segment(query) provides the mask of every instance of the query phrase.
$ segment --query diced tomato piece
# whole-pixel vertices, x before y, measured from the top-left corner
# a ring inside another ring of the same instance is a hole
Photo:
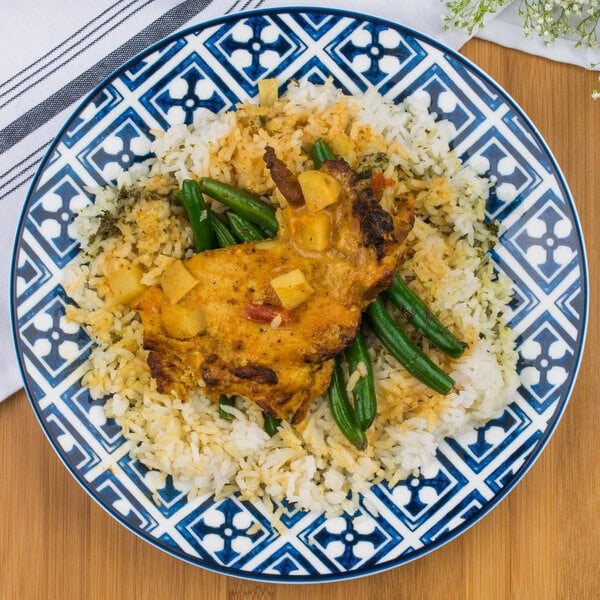
[[[277,317],[281,317],[280,325],[288,325],[291,321],[291,311],[285,308],[254,303],[250,303],[245,306],[244,311],[244,316],[248,319],[260,323],[271,323]]]
[[[377,172],[372,175],[371,186],[376,195],[380,195],[386,187],[392,186],[394,182],[392,179],[386,178],[381,172]]]

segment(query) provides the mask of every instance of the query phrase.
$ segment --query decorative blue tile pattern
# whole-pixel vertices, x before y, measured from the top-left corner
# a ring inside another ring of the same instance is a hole
[[[477,518],[477,516],[485,507],[488,501],[476,490],[471,490],[464,498],[460,498],[457,504],[444,513],[440,514],[438,519],[433,520],[431,526],[420,538],[420,542],[426,546],[435,543],[444,537],[450,535],[453,530]]]
[[[227,23],[220,27],[206,39],[206,46],[220,64],[225,65],[225,68],[250,98],[255,95],[257,82],[261,79],[278,76],[297,60],[303,61],[308,49],[308,40],[304,43],[295,30],[289,26],[293,24],[287,19],[280,19],[276,14],[268,15],[259,14],[231,23]],[[313,35],[324,28],[314,29],[310,30]]]
[[[290,543],[286,543],[280,547],[277,551],[267,557],[268,558],[258,565],[257,571],[271,575],[280,580],[289,581],[298,576],[307,577],[317,574],[314,567],[314,563],[306,557],[306,552],[302,549],[298,549]]]
[[[485,175],[496,180],[497,184],[491,191],[487,206],[487,211],[490,218],[500,220],[504,219],[507,213],[518,207],[522,199],[534,193],[542,181],[537,165],[524,160],[522,152],[515,144],[512,135],[508,136],[496,127],[496,125],[483,132],[478,132],[477,139],[462,156],[463,160],[476,156],[484,159],[488,166]]]
[[[529,406],[535,409],[538,413],[542,414],[560,398],[568,381],[570,371],[576,359],[568,335],[560,329],[558,323],[549,320],[545,322],[537,322],[524,332],[525,341],[521,344],[521,354],[518,367],[520,371],[523,384],[520,391],[528,401]]]
[[[468,90],[469,97],[476,98],[491,111],[496,111],[504,105],[505,99],[502,93],[493,82],[481,77],[473,71],[470,65],[466,63],[461,56],[454,55],[445,53],[444,58],[448,65],[452,67],[456,74],[454,81],[460,81],[464,82],[461,88]],[[530,135],[530,130],[528,126],[524,129],[525,135]],[[514,114],[511,110],[508,114]],[[520,116],[516,118],[520,121]],[[535,145],[539,148],[539,143]]]
[[[391,490],[384,483],[373,488],[373,494],[403,525],[409,531],[414,532],[419,530],[424,526],[436,521],[439,516],[447,512],[456,500],[456,496],[467,484],[467,479],[462,471],[462,464],[459,468],[452,464],[440,454],[440,466],[437,472],[430,474],[421,474],[417,476],[412,476],[401,482]]]
[[[72,423],[64,417],[65,412],[60,406],[52,404],[44,411],[44,420],[47,425],[47,430],[54,440],[56,449],[66,463],[76,470],[82,472],[87,472],[96,467],[100,462],[100,457],[93,449],[89,443],[87,436],[83,435],[79,430],[76,423]]]
[[[521,219],[505,233],[506,246],[513,254],[521,256],[520,263],[544,290],[547,293],[551,293],[567,273],[577,270],[579,257],[577,245],[573,241],[573,226],[566,217],[562,201],[553,190],[548,190],[527,208],[526,219]]]
[[[119,80],[131,91],[144,86],[155,77],[155,75],[163,66],[169,62],[189,44],[185,39],[176,39],[160,48],[155,52],[140,58],[132,63],[119,74]]]
[[[500,416],[490,421],[484,426],[473,432],[462,436],[460,440],[448,439],[447,444],[473,473],[480,473],[503,456],[507,449],[514,445],[522,435],[526,433],[532,422],[525,412],[521,410],[518,404],[514,403],[506,408]]]
[[[561,295],[555,298],[555,304],[562,315],[568,315],[570,322],[577,322],[584,318],[585,308],[585,300],[581,286],[579,285],[577,281],[573,281],[564,291]]]
[[[534,455],[536,447],[540,442],[542,435],[540,431],[533,428],[529,428],[525,435],[520,438],[519,442],[509,447],[502,457],[501,461],[490,475],[486,477],[485,482],[491,491],[497,494],[508,488],[517,481],[524,468]]]
[[[104,506],[109,507],[112,513],[117,516],[126,524],[134,529],[151,533],[157,528],[158,524],[153,511],[148,509],[147,503],[142,502],[139,496],[135,494],[133,486],[123,486],[112,470],[106,468],[99,476],[89,483],[89,487],[93,490],[96,497]]]
[[[397,102],[418,90],[427,93],[430,99],[429,110],[440,119],[445,119],[451,122],[455,132],[453,140],[454,145],[458,144],[480,126],[482,118],[482,112],[478,107],[475,102],[470,89],[460,89],[455,86],[452,79],[452,73],[446,72],[438,65],[434,64],[413,81],[409,87],[405,88],[395,101]]]
[[[382,23],[366,20],[361,26],[351,21],[330,44],[329,49],[337,64],[355,84],[357,89],[363,90],[369,87],[376,87],[384,94],[400,80],[414,70],[428,55],[422,45],[410,36],[404,36]]]
[[[87,388],[81,386],[78,380],[74,385],[68,388],[61,396],[65,406],[74,416],[83,427],[105,450],[109,454],[113,452],[122,445],[122,440],[120,428],[113,419],[106,418],[103,409],[104,399],[93,400]]]
[[[42,285],[51,279],[51,273],[44,260],[29,244],[27,241],[23,240],[21,244],[21,251],[19,259],[19,263],[15,267],[18,274],[19,288],[14,291],[19,302],[22,302],[38,289]]]
[[[546,145],[524,115],[496,85],[463,58],[404,28],[361,16],[316,9],[256,12],[223,19],[175,35],[126,65],[92,95],[68,122],[36,177],[19,230],[14,257],[12,294],[15,337],[28,395],[44,429],[71,472],[103,506],[123,524],[166,551],[213,570],[254,578],[285,582],[336,579],[380,571],[407,562],[453,538],[489,511],[521,477],[545,445],[565,407],[578,367],[586,324],[587,290],[585,257],[577,216],[565,184]],[[510,407],[480,430],[445,442],[440,449],[438,469],[401,481],[391,489],[381,483],[370,490],[356,515],[327,519],[324,515],[304,513],[284,503],[281,521],[288,530],[282,534],[272,528],[263,506],[233,497],[216,502],[212,497],[189,502],[168,477],[158,490],[152,473],[132,458],[114,422],[103,417],[102,400],[94,401],[79,383],[80,367],[91,347],[87,334],[66,321],[61,272],[78,251],[69,228],[75,211],[90,201],[84,187],[111,182],[117,170],[148,158],[151,128],[192,122],[196,109],[229,110],[239,101],[256,96],[258,79],[277,76],[283,88],[290,77],[319,83],[331,78],[340,89],[353,94],[374,85],[393,102],[417,91],[428,96],[431,111],[454,127],[453,147],[464,160],[480,166],[495,180],[486,216],[501,221],[501,241],[491,254],[498,268],[513,279],[516,287],[512,307],[512,324],[518,332],[522,386]]]
[[[306,540],[307,546],[326,565],[331,569],[348,572],[376,564],[392,550],[398,547],[402,541],[402,535],[387,523],[380,522],[367,513],[363,512],[358,515],[345,515],[332,519],[322,518],[311,523],[300,536],[300,539]]]
[[[78,249],[69,231],[75,212],[89,201],[84,190],[84,183],[77,173],[69,164],[66,164],[40,185],[30,197],[30,203],[27,216],[28,222],[27,229],[46,253],[48,258],[59,268],[64,267],[76,254]]]
[[[39,376],[54,387],[60,383],[78,368],[86,358],[91,346],[91,340],[84,330],[69,322],[66,318],[66,306],[69,302],[62,287],[58,286],[44,296],[27,312],[19,319],[18,324],[20,339],[20,350],[23,359],[27,360],[35,367]]]
[[[113,182],[118,172],[150,157],[150,145],[151,141],[150,126],[138,112],[132,108],[128,108],[122,112],[116,110],[108,116],[107,120],[102,122],[103,129],[97,133],[93,140],[88,140],[77,155],[78,162],[95,181],[98,185],[104,185],[108,182]]]
[[[207,559],[215,565],[222,565],[244,571],[244,565],[265,551],[269,554],[275,552],[274,541],[276,535],[269,524],[268,518],[251,504],[242,502],[235,498],[228,498],[218,503],[209,498],[195,510],[177,523],[176,528],[189,544],[207,554]]]
[[[146,92],[141,97],[141,101],[163,129],[176,123],[192,124],[195,111],[202,108],[217,112],[232,109],[237,99],[229,91],[228,87],[210,67],[194,52],[179,63],[176,68],[170,71]],[[183,94],[179,91],[182,87],[185,91]]]
[[[113,86],[109,85],[98,91],[89,102],[85,110],[80,113],[77,118],[73,119],[68,129],[63,136],[62,141],[65,146],[69,148],[81,139],[81,137],[88,133],[92,127],[99,123],[124,100],[122,96]]]

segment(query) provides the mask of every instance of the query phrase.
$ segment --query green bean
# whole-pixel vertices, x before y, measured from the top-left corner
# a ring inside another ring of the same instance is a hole
[[[376,415],[377,409],[377,402],[372,362],[369,356],[363,331],[359,328],[358,333],[353,343],[348,346],[346,350],[346,358],[348,365],[349,372],[353,373],[359,366],[362,362],[366,371],[365,375],[361,376],[354,387],[352,393],[354,401],[354,409],[359,423],[362,430],[365,431],[370,427]]]
[[[202,192],[232,209],[238,214],[253,223],[264,227],[271,232],[276,233],[279,226],[276,216],[275,208],[257,196],[251,193],[233,186],[213,179],[204,177],[199,180],[200,187]]]
[[[380,296],[367,307],[366,314],[371,328],[373,332],[387,349],[400,363],[407,371],[424,384],[441,394],[448,394],[454,386],[454,380],[441,369],[413,344],[390,315]]]
[[[230,413],[222,408],[224,406],[235,406],[235,397],[229,397],[222,393],[219,398],[218,407],[218,412],[220,417],[227,420],[232,420],[234,416],[232,413]]]
[[[310,153],[314,163],[318,170],[322,165],[323,161],[328,160],[334,160],[336,157],[326,144],[323,139],[320,138],[315,141],[311,147]]]
[[[414,293],[400,277],[395,275],[391,286],[386,290],[386,295],[395,306],[400,309],[412,325],[422,333],[437,347],[450,357],[456,359],[462,356],[468,344],[457,339],[429,310],[425,304]]]
[[[263,411],[263,417],[264,421],[263,426],[267,434],[271,437],[278,433],[278,429],[281,423],[281,419],[272,416]]]
[[[235,236],[243,242],[251,242],[266,239],[267,235],[265,233],[260,227],[249,221],[232,210],[233,211],[227,211],[226,216],[229,225]]]
[[[330,385],[328,391],[329,403],[332,414],[341,432],[357,449],[362,451],[366,448],[367,444],[366,436],[360,425],[356,414],[348,398],[344,380],[341,360],[338,354],[334,359],[334,367]]]
[[[195,252],[201,252],[213,248],[215,243],[213,230],[210,224],[208,216],[208,209],[201,192],[200,187],[196,181],[192,180],[183,180],[181,190],[176,195],[183,205],[185,207],[194,237]]]
[[[223,248],[233,245],[237,245],[238,241],[229,228],[219,215],[210,209],[208,214],[210,223],[214,233],[218,247]]]

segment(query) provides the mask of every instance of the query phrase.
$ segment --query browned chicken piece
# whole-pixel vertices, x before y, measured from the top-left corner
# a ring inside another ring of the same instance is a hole
[[[325,161],[321,170],[339,183],[339,194],[336,201],[315,213],[304,204],[288,205],[280,211],[280,230],[277,239],[212,250],[197,254],[183,263],[187,270],[199,283],[178,302],[185,307],[201,307],[206,323],[205,331],[186,340],[167,335],[161,315],[168,298],[159,286],[148,289],[135,305],[142,319],[149,366],[161,393],[175,392],[182,398],[197,384],[215,402],[221,394],[242,396],[256,403],[269,415],[296,423],[303,419],[312,400],[327,390],[331,378],[333,359],[354,339],[361,321],[361,313],[370,301],[390,284],[402,251],[402,244],[413,224],[412,204],[409,199],[397,202],[393,216],[383,210],[371,188],[370,177],[357,174],[343,161]],[[301,296],[297,305],[277,285],[281,275],[285,281],[290,274],[301,278],[299,286],[290,289]],[[270,154],[271,173],[276,185],[280,176],[289,181],[290,174]]]

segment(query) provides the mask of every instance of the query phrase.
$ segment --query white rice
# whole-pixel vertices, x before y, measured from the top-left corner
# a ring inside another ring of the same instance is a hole
[[[485,251],[494,243],[494,233],[482,222],[490,183],[461,162],[449,148],[450,127],[429,115],[424,97],[415,96],[396,106],[388,103],[374,90],[348,99],[329,83],[323,86],[291,84],[279,110],[290,118],[301,113],[307,125],[284,139],[268,139],[289,165],[299,170],[307,159],[301,154],[302,136],[319,134],[319,116],[342,106],[354,116],[345,129],[358,138],[372,130],[390,159],[384,174],[400,180],[394,191],[413,193],[417,216],[400,272],[443,323],[465,338],[470,347],[459,361],[451,361],[412,331],[413,339],[456,380],[456,389],[442,398],[404,372],[373,336],[367,336],[376,376],[379,415],[367,433],[369,444],[364,452],[357,451],[343,437],[332,419],[326,397],[315,399],[304,422],[295,429],[284,421],[278,434],[271,438],[263,430],[261,409],[246,400],[227,410],[235,417],[229,421],[219,417],[218,408],[203,395],[201,385],[185,400],[159,394],[147,368],[142,342],[143,331],[135,311],[113,301],[105,279],[106,259],[128,259],[142,268],[146,285],[155,284],[170,261],[191,255],[192,235],[180,208],[166,201],[146,201],[128,208],[139,216],[132,217],[122,237],[89,242],[104,211],[114,212],[120,184],[149,187],[157,198],[174,184],[191,177],[213,176],[268,195],[273,189],[263,172],[254,177],[234,162],[243,154],[261,157],[268,133],[260,130],[247,139],[238,130],[236,112],[223,115],[202,112],[191,127],[180,125],[156,134],[153,161],[121,176],[117,187],[95,190],[95,204],[85,208],[75,222],[83,251],[64,282],[68,293],[79,306],[69,310],[69,317],[85,326],[97,343],[83,381],[94,397],[106,397],[105,414],[117,421],[131,446],[131,454],[150,470],[149,486],[164,486],[166,475],[191,498],[210,493],[219,498],[239,491],[243,498],[263,500],[269,506],[284,499],[301,509],[319,511],[331,516],[357,510],[359,494],[382,479],[392,485],[418,470],[435,468],[437,447],[444,437],[460,435],[496,416],[511,399],[517,386],[515,341],[503,318],[512,292],[509,280],[496,274]],[[359,372],[348,379],[349,390],[355,385]]]

